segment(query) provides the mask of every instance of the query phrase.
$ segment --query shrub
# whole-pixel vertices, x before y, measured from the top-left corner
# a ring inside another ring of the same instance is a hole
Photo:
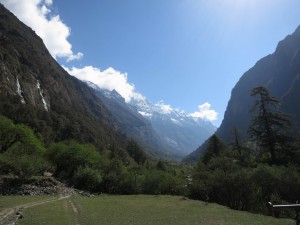
[[[73,178],[73,182],[77,188],[89,191],[95,191],[100,184],[102,180],[102,177],[99,170],[94,169],[89,167],[79,167],[76,171]]]

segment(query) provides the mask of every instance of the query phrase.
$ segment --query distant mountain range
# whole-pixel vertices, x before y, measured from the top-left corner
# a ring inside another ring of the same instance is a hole
[[[118,123],[121,124],[121,130],[126,133],[129,137],[133,137],[145,146],[151,147],[155,149],[162,149],[165,154],[166,158],[179,160],[180,159],[194,150],[210,136],[217,129],[208,121],[193,118],[181,110],[169,108],[164,108],[164,105],[149,103],[145,98],[137,99],[139,100],[133,99],[128,103],[126,103],[124,98],[117,92],[115,90],[111,91],[102,89],[90,82],[85,82],[94,89],[98,96],[104,103]]]
[[[300,25],[293,34],[287,36],[284,40],[280,41],[274,53],[267,56],[258,61],[255,66],[248,70],[240,79],[233,89],[227,107],[222,123],[216,133],[220,137],[226,142],[230,141],[232,135],[232,131],[235,126],[244,135],[245,135],[252,117],[249,111],[254,101],[250,94],[251,89],[258,86],[265,86],[270,90],[271,94],[281,100],[282,104],[282,110],[292,116],[295,132],[300,132],[300,104],[298,104],[300,97]],[[194,161],[198,160],[200,155],[205,146],[201,146],[185,159]]]
[[[159,135],[169,146],[181,152],[186,155],[193,151],[210,136],[216,131],[216,127],[209,121],[203,119],[195,118],[189,115],[183,111],[178,109],[172,109],[171,107],[167,107],[163,104],[158,103],[154,104],[149,103],[146,99],[141,99],[137,100],[133,100],[129,103],[133,108],[150,121],[152,126]]]
[[[41,39],[36,35],[34,31],[21,22],[0,3],[0,113],[19,123],[23,123],[33,128],[36,134],[48,145],[54,142],[73,139],[83,143],[91,143],[102,149],[110,145],[126,154],[125,148],[127,141],[132,138],[136,140],[150,156],[157,158],[179,160],[192,151],[214,132],[215,128],[209,121],[195,120],[179,110],[164,111],[160,106],[151,104],[144,99],[128,103],[115,91],[103,90],[91,83],[87,84],[70,75],[52,58]]]

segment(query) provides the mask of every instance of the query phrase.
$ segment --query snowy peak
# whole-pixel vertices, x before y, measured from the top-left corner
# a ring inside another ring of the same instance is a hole
[[[156,131],[165,141],[169,146],[187,154],[193,151],[201,144],[210,136],[216,131],[216,127],[212,125],[212,123],[204,119],[199,118],[195,118],[192,116],[179,109],[174,109],[169,105],[161,101],[155,104],[148,102],[145,97],[144,99],[134,99],[128,103],[139,112],[144,118],[149,120],[152,126]]]
[[[146,98],[141,95],[136,98],[133,97],[130,102],[126,102],[117,91],[113,90],[111,91],[102,89],[90,82],[86,82],[90,87],[101,93],[101,95],[105,97],[103,100],[112,113],[118,120],[123,121],[123,118],[129,118],[125,114],[121,112],[121,108],[116,109],[113,102],[117,102],[119,106],[122,106],[122,110],[126,110],[127,115],[131,114],[135,115],[135,118],[140,118],[144,120],[146,124],[149,123],[154,131],[164,143],[161,145],[167,146],[168,149],[174,149],[183,155],[188,154],[193,151],[215,132],[216,128],[207,120],[199,118],[195,118],[192,116],[179,109],[175,109],[161,101],[155,104],[150,103]],[[131,129],[140,121],[136,119],[130,124]],[[142,131],[137,130],[137,134]],[[127,127],[124,125],[123,130]],[[125,120],[124,124],[128,124]]]
[[[88,81],[85,81],[86,84],[93,89],[102,93],[106,98],[110,99],[114,99],[121,102],[125,102],[125,100],[114,88],[112,91],[104,89],[101,88],[92,82]]]
[[[211,126],[214,131],[216,129],[212,124],[210,121],[197,117],[192,116],[191,114],[187,114],[187,113],[180,109],[175,109],[170,106],[171,105],[166,104],[162,101],[159,102],[155,104],[153,104],[148,101],[147,101],[145,97],[144,99],[133,99],[128,103],[133,107],[143,116],[149,118],[154,116],[158,116],[165,119],[168,119],[174,123],[179,124],[189,121],[191,123],[195,123],[201,125],[205,124],[207,126]]]

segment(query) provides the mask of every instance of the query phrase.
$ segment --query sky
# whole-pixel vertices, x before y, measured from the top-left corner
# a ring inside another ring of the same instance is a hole
[[[116,89],[127,101],[142,98],[169,108],[179,108],[192,116],[209,120],[218,127],[222,121],[232,89],[241,76],[261,58],[274,52],[278,42],[294,31],[300,24],[300,0],[87,0],[0,0],[11,11],[22,21],[33,29],[43,40],[53,57],[71,74],[80,79],[91,81],[103,88],[111,90]]]

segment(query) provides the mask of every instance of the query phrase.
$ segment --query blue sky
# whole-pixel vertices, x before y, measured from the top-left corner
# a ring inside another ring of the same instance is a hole
[[[153,103],[163,100],[165,104],[181,109],[188,113],[207,110],[209,115],[209,107],[197,108],[207,102],[219,114],[217,119],[212,122],[218,126],[222,120],[232,89],[243,73],[249,69],[261,58],[273,52],[278,42],[295,30],[300,23],[300,0],[92,0],[86,1],[72,0],[21,0],[0,0],[7,7],[16,14],[24,22],[35,30],[42,30],[38,34],[42,37],[53,56],[71,73],[76,74],[81,77],[94,73],[104,77],[101,84],[108,88],[118,85],[122,93],[129,99],[133,96],[130,92],[139,93]],[[37,18],[25,15],[37,10]],[[36,21],[42,18],[49,28]],[[110,76],[116,76],[115,80],[111,82]],[[214,117],[206,117],[212,121]]]

